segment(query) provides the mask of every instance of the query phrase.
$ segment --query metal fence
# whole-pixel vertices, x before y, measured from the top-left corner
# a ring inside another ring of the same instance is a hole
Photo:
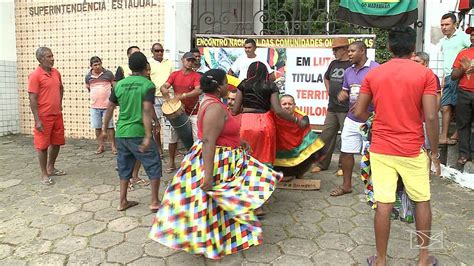
[[[329,34],[362,33],[366,34],[372,33],[372,29],[350,24],[336,20],[335,16],[339,1],[320,0],[216,0],[194,0],[192,3],[193,7],[192,20],[193,21],[192,30],[193,35],[198,34],[259,35],[312,35]]]

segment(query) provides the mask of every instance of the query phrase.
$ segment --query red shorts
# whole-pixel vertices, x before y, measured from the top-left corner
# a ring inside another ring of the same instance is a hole
[[[47,149],[51,145],[65,145],[64,127],[63,118],[62,114],[58,115],[52,116],[41,116],[39,117],[43,125],[43,131],[41,132],[34,128],[34,144],[35,148],[39,150],[43,150]]]

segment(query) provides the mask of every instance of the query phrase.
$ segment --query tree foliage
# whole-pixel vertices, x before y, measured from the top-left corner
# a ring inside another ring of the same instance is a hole
[[[262,21],[264,25],[264,34],[283,35],[314,35],[337,34],[376,34],[376,60],[381,63],[388,61],[391,55],[386,46],[388,31],[383,29],[372,28],[368,28],[350,24],[336,19],[336,13],[339,6],[339,0],[331,0],[328,14],[326,7],[326,0],[266,0],[264,8],[265,11],[262,17]],[[329,21],[329,31],[327,27]]]

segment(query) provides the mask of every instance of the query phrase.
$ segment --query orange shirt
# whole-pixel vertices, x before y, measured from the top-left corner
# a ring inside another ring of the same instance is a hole
[[[375,115],[373,123],[370,151],[381,154],[392,155],[406,157],[416,157],[419,153],[424,141],[424,136],[422,124],[422,117],[423,113],[422,98],[425,95],[436,95],[438,87],[434,73],[428,68],[409,59],[394,58],[378,67],[373,69],[366,75],[361,88],[360,93],[371,95],[375,110]]]
[[[474,92],[474,74],[465,74],[460,78],[459,83],[459,88],[465,90],[465,91]],[[464,56],[465,57],[469,58],[471,61],[471,65],[474,65],[474,48],[469,48],[460,52],[457,56],[454,62],[453,67],[454,68],[462,68],[461,65],[461,60]]]
[[[52,68],[50,73],[47,73],[45,70],[38,66],[36,70],[29,75],[28,82],[28,92],[33,93],[38,95],[38,116],[46,116],[57,115],[61,114],[61,101],[60,90],[62,82],[60,73],[54,68]]]

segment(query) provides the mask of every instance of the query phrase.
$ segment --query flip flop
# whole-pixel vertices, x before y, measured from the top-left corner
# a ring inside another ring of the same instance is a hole
[[[341,195],[352,193],[352,190],[348,191],[344,191],[342,187],[340,186],[339,186],[334,189],[334,190],[330,192],[330,196],[334,197],[343,196]]]
[[[372,256],[368,258],[367,257],[367,262],[368,266],[370,266],[375,265],[377,257],[378,256],[374,255]]]
[[[134,185],[136,184],[144,186],[146,186],[150,185],[150,182],[146,180],[140,178],[139,181],[133,182],[131,179],[130,183]]]
[[[119,154],[118,153],[117,150],[112,150],[112,154],[115,155]]]
[[[171,167],[168,168],[164,171],[169,174],[170,173],[174,172],[176,169],[177,168]]]
[[[431,265],[436,266],[438,265],[438,260],[433,256],[429,256],[428,258],[428,262],[429,261]]]
[[[160,206],[155,207],[157,206],[149,206],[149,208],[152,213],[156,213],[160,208]]]
[[[105,149],[99,149],[95,151],[94,154],[97,155],[101,154],[105,152]]]
[[[459,166],[463,166],[467,163],[468,159],[465,157],[459,157],[457,161],[457,163]]]
[[[447,138],[446,141],[442,142],[440,140],[438,144],[441,145],[453,145],[457,144],[457,140],[455,139]]]
[[[121,209],[119,205],[117,208],[117,210],[120,211],[124,211],[129,208],[130,208],[139,204],[138,202],[134,201],[128,201],[126,206],[122,208]]]
[[[53,179],[48,178],[50,179],[45,180],[41,180],[41,184],[44,185],[49,186],[54,184],[55,183],[51,180]]]
[[[446,144],[451,145],[456,145],[458,141],[457,139],[450,138],[449,137],[446,143]]]
[[[50,176],[62,176],[67,175],[67,173],[63,171],[58,169],[54,169],[52,173],[51,172]]]
[[[310,172],[313,173],[318,173],[322,171],[322,169],[318,166],[314,166],[311,170]]]

